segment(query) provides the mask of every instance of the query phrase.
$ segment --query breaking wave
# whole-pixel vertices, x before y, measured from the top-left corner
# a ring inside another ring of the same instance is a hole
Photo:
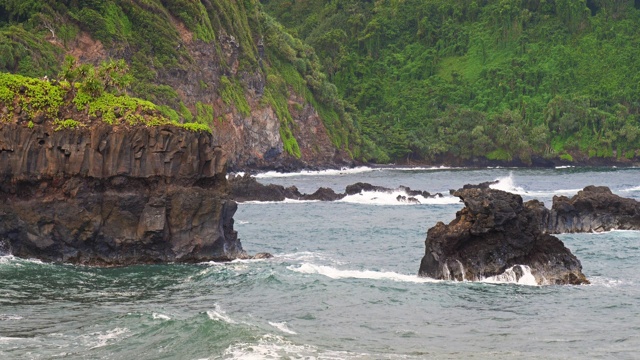
[[[347,278],[358,279],[388,280],[400,282],[427,283],[440,282],[440,280],[419,277],[415,275],[409,275],[392,272],[382,272],[367,270],[342,270],[329,266],[317,265],[306,263],[304,263],[299,266],[289,266],[288,269],[297,272],[305,274],[319,274],[334,279],[349,279]]]

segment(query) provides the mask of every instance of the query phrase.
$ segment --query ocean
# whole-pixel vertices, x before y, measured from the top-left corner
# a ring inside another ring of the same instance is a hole
[[[322,185],[343,193],[345,186],[360,181],[393,188],[402,185],[445,195],[435,199],[419,198],[421,204],[398,203],[397,194],[364,193],[335,202],[313,202],[241,203],[234,218],[244,249],[250,253],[271,252],[275,258],[224,263],[176,264],[104,268],[45,263],[6,256],[0,257],[0,359],[457,359],[640,359],[640,231],[617,231],[595,234],[565,234],[558,236],[582,262],[583,271],[592,284],[580,286],[534,286],[526,277],[516,284],[507,277],[471,282],[442,281],[417,277],[427,229],[439,221],[450,222],[463,205],[447,191],[463,185],[501,179],[494,187],[520,194],[526,200],[537,198],[550,207],[553,195],[571,196],[586,185],[605,185],[621,196],[640,199],[640,168],[577,168],[535,169],[361,168],[288,174],[266,173],[258,175],[260,182],[296,186],[303,192],[312,192]]]

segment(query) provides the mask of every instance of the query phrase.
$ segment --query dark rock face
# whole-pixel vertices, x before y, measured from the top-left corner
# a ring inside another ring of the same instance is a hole
[[[560,240],[544,232],[541,224],[545,223],[548,210],[538,201],[534,200],[523,204],[522,198],[518,195],[486,188],[470,188],[459,190],[453,193],[464,201],[465,207],[456,214],[456,219],[447,225],[441,222],[427,231],[426,251],[420,266],[419,275],[440,279],[470,280],[475,281],[500,274],[517,265],[529,266],[538,284],[583,284],[589,282],[583,274],[580,262],[563,244]]]
[[[190,132],[177,127],[115,127],[98,125],[88,128],[54,131],[48,126],[37,126],[32,129],[5,123],[0,128],[0,246],[16,256],[50,261],[102,265],[123,265],[136,263],[187,262],[234,259],[246,257],[233,226],[233,217],[238,205],[228,198],[228,185],[225,178],[225,155],[219,147],[213,146],[210,134]]]
[[[364,191],[391,192],[395,190],[362,182],[346,186],[346,193],[337,193],[332,189],[322,187],[312,194],[303,194],[294,186],[286,188],[280,185],[276,185],[272,184],[266,185],[260,183],[253,177],[248,174],[245,175],[232,177],[229,181],[231,185],[231,196],[234,200],[239,202],[254,201],[282,201],[286,199],[303,200],[330,201],[342,200],[345,196],[358,194]],[[399,189],[405,192],[407,196],[400,195],[396,198],[398,202],[411,203],[420,204],[419,200],[414,197],[420,195],[426,197],[442,197],[442,194],[438,193],[433,195],[425,191],[412,190],[408,187],[400,186]]]
[[[617,229],[624,230],[640,230],[640,202],[632,199],[623,198],[612,193],[608,187],[587,186],[570,199],[564,196],[555,196],[553,200],[553,206],[543,227],[551,233],[598,232]]]

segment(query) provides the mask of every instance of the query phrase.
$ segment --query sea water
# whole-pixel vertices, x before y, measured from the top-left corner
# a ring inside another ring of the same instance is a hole
[[[187,265],[177,264],[104,268],[49,264],[6,256],[0,257],[0,359],[459,359],[463,358],[486,359],[636,359],[640,357],[640,232],[631,231],[560,235],[561,240],[580,259],[591,286],[535,286],[526,275],[516,281],[514,269],[480,282],[443,281],[417,277],[427,229],[439,221],[450,222],[463,205],[447,191],[467,184],[501,179],[494,187],[520,194],[525,200],[536,198],[550,206],[553,195],[570,196],[588,184],[607,185],[618,195],[640,199],[640,169],[592,168],[532,169],[359,168],[347,170],[291,174],[261,173],[260,182],[297,186],[302,192],[312,192],[322,185],[340,191],[358,180],[392,188],[402,185],[444,195],[438,199],[420,198],[421,204],[398,203],[395,194],[363,193],[330,203],[297,201],[239,204],[235,225],[245,249],[252,253],[266,251],[276,255],[273,259]]]

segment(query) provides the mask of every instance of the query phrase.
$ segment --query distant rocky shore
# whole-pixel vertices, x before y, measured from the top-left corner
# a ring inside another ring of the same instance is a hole
[[[491,182],[477,185],[470,185],[451,193],[464,201],[465,206],[448,225],[440,222],[428,230],[425,253],[420,266],[419,275],[438,279],[479,280],[501,274],[517,265],[524,265],[529,267],[538,284],[585,284],[589,283],[582,271],[581,263],[554,234],[570,232],[594,232],[618,229],[640,230],[640,203],[632,199],[621,198],[605,187],[588,186],[571,198],[555,195],[551,210],[535,199],[524,203],[521,196],[490,188]]]
[[[271,184],[265,185],[258,182],[256,178],[248,174],[230,177],[229,181],[231,188],[231,198],[238,202],[257,201],[284,201],[285,199],[300,200],[331,201],[339,200],[349,195],[359,194],[364,191],[383,192],[390,193],[396,191],[402,192],[407,195],[399,195],[395,198],[398,202],[409,203],[420,203],[418,196],[426,198],[431,198],[442,197],[443,195],[439,193],[432,194],[426,191],[417,190],[413,190],[409,187],[401,186],[395,189],[360,182],[347,186],[344,193],[336,193],[333,189],[322,187],[311,194],[303,194],[294,186],[287,187]]]

